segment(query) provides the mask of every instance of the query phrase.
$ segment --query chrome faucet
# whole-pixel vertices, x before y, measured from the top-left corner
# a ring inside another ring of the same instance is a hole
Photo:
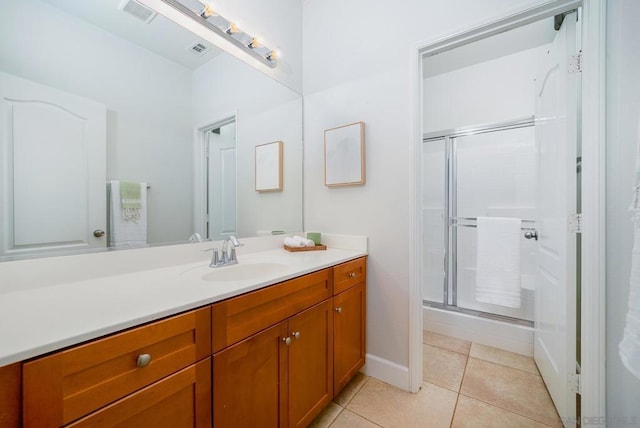
[[[212,249],[213,253],[211,262],[209,267],[213,268],[225,266],[233,265],[238,263],[235,248],[243,245],[238,240],[234,235],[230,235],[224,240],[221,252],[219,254],[217,248]],[[228,251],[228,247],[229,241],[232,245],[230,252]]]

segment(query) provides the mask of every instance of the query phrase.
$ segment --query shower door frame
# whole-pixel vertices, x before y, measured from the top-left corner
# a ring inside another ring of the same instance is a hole
[[[482,311],[458,306],[457,301],[457,227],[466,225],[457,223],[457,153],[455,139],[462,137],[536,126],[534,115],[509,121],[497,122],[426,133],[423,136],[422,144],[429,144],[429,142],[444,141],[445,150],[444,187],[444,246],[445,250],[444,265],[443,296],[442,303],[427,300],[423,300],[424,305],[445,310],[462,313],[469,315],[531,327],[535,326],[534,321]],[[448,302],[451,296],[451,303]]]
[[[581,7],[583,12],[582,43],[582,92],[581,103],[582,167],[582,207],[583,219],[581,239],[582,257],[581,275],[582,279],[581,320],[581,331],[589,331],[589,341],[581,342],[581,409],[583,415],[595,415],[606,418],[605,325],[605,249],[606,238],[605,207],[605,166],[606,156],[604,142],[606,138],[605,101],[606,76],[605,72],[606,46],[606,2],[587,0],[550,0],[531,7],[524,6],[518,11],[505,13],[478,25],[466,27],[456,34],[415,43],[411,51],[413,108],[413,138],[412,152],[414,161],[411,165],[413,179],[412,183],[411,236],[420,236],[422,229],[417,202],[420,196],[419,151],[423,141],[422,122],[422,58],[426,55],[433,55],[548,17]],[[420,240],[414,240],[410,253],[409,328],[409,357],[408,372],[399,372],[398,376],[407,377],[408,391],[417,392],[423,385],[423,315],[421,267],[418,262],[421,258]]]

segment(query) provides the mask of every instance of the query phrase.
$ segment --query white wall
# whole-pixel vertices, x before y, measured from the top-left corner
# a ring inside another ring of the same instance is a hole
[[[413,141],[414,105],[415,78],[412,67],[416,43],[433,41],[440,38],[542,1],[487,0],[482,2],[466,0],[453,3],[446,0],[428,1],[412,0],[393,4],[380,2],[325,0],[307,0],[303,8],[303,20],[305,123],[305,228],[328,232],[369,235],[369,239],[367,344],[369,353],[388,362],[387,367],[396,372],[395,383],[407,387],[406,372],[409,356],[409,311],[410,243],[413,239],[411,221],[414,179],[411,172],[413,150],[417,142]],[[323,178],[322,130],[362,120],[366,123],[367,184],[361,187],[326,189]]]
[[[534,81],[536,72],[540,59],[544,58],[548,47],[541,46],[502,57],[424,79],[423,132],[438,131],[479,124],[492,123],[517,119],[535,114]]]
[[[628,208],[633,198],[634,169],[637,147],[640,116],[640,84],[637,79],[640,74],[640,33],[637,26],[640,19],[640,2],[633,0],[609,0],[607,8],[607,156],[607,212],[607,244],[606,249],[607,295],[606,366],[607,388],[607,426],[632,426],[640,423],[640,410],[637,405],[640,394],[640,380],[633,377],[620,361],[618,354],[618,344],[622,337],[629,297],[629,284],[633,238],[633,229]]]
[[[258,231],[283,230],[291,232],[301,231],[302,182],[302,97],[297,93],[255,70],[229,55],[221,55],[194,71],[193,88],[194,127],[205,127],[236,113],[237,151],[238,236],[255,236]],[[254,174],[254,146],[274,141],[283,141],[283,191],[277,192],[259,193],[255,191]]]
[[[190,124],[191,114],[191,71],[185,68],[89,24],[78,20],[46,3],[35,0],[9,0],[0,2],[0,69],[19,76],[100,102],[107,106],[107,147],[107,179],[115,179],[150,182],[152,187],[149,193],[148,242],[162,242],[188,239],[193,229],[192,188],[191,168],[192,152]]]

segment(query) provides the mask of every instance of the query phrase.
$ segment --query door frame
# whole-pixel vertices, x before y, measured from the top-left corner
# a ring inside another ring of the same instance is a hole
[[[427,42],[416,44],[411,51],[412,73],[413,113],[412,175],[411,222],[409,242],[413,242],[410,251],[409,326],[409,390],[416,393],[422,385],[423,355],[423,312],[421,278],[422,249],[419,241],[413,238],[422,235],[422,220],[419,214],[420,185],[420,149],[422,142],[422,55],[435,54],[517,27],[582,6],[582,24],[583,28],[582,53],[582,169],[582,268],[581,332],[588,332],[589,340],[581,342],[581,417],[605,417],[605,219],[605,46],[606,0],[552,0],[462,31],[453,35]]]
[[[208,162],[205,150],[206,140],[205,133],[211,130],[229,123],[234,122],[236,127],[235,139],[237,147],[238,135],[238,110],[222,115],[218,119],[210,121],[194,129],[194,148],[193,152],[194,158],[194,180],[193,184],[194,198],[194,233],[198,233],[204,240],[207,220],[205,210],[207,203],[207,176]]]

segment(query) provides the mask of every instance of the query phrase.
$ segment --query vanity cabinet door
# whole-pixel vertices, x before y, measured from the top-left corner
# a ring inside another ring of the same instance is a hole
[[[292,339],[289,348],[289,395],[288,406],[290,427],[306,427],[322,410],[331,400],[333,396],[333,324],[332,301],[329,299],[289,319],[288,324],[289,337]]]
[[[333,281],[332,268],[318,271],[216,303],[212,305],[212,321],[214,334],[212,343],[213,353],[219,351],[290,317],[327,299],[333,295]]]
[[[67,426],[75,428],[90,428],[111,427],[115,426],[167,428],[182,427],[207,428],[211,427],[211,360],[207,358],[124,398],[81,419]]]
[[[215,428],[232,427],[236,428],[249,427],[286,427],[288,346],[283,340],[287,338],[287,322],[285,321],[267,329],[213,355],[213,419]]]
[[[186,367],[211,355],[211,316],[210,307],[205,307],[112,335],[23,363],[23,421],[25,428],[38,428],[68,424]]]
[[[333,300],[334,305],[334,395],[338,394],[342,389],[364,364],[366,351],[365,345],[366,307],[366,293],[365,283],[361,283],[335,296]]]
[[[340,293],[355,285],[366,281],[366,257],[362,257],[357,259],[338,265],[333,268],[334,282],[334,294]]]
[[[21,406],[21,363],[15,363],[7,366],[0,367],[0,427],[7,428],[17,428],[21,426],[20,416]]]

